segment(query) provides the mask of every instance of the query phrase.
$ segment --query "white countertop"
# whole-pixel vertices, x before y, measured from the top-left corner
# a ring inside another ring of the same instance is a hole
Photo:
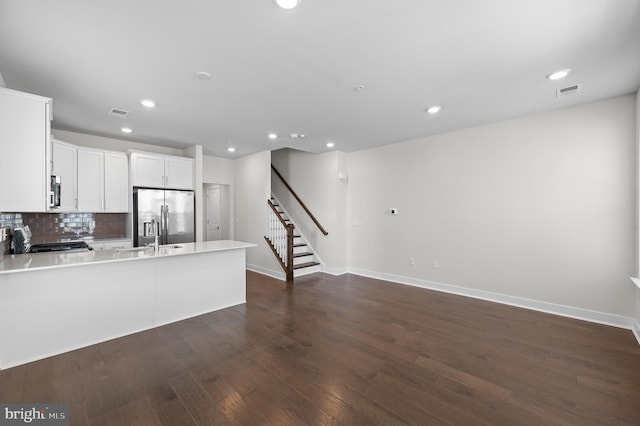
[[[201,253],[213,252],[248,248],[257,246],[255,244],[229,240],[186,243],[163,246],[156,252],[151,248],[115,249],[109,250],[60,253],[56,252],[0,256],[0,274],[14,273],[55,268],[79,266],[95,263],[102,263],[149,259],[171,256],[191,255]]]

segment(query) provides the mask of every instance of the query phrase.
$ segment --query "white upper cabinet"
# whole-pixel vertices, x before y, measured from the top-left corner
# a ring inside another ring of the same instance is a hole
[[[78,147],[77,153],[78,199],[78,211],[85,212],[103,212],[108,213],[128,211],[128,163],[126,154],[117,152],[104,151],[95,149]]]
[[[50,211],[63,212],[70,212],[77,211],[77,146],[57,140],[52,140],[52,164],[51,175],[59,177],[61,186],[60,195],[60,206],[56,208],[50,208]]]
[[[78,211],[83,212],[100,212],[104,211],[104,152],[97,150],[86,148],[78,148]]]
[[[128,175],[129,171],[128,158],[125,153],[106,151],[104,157],[104,212],[128,212]]]
[[[44,212],[48,211],[49,189],[49,175],[51,99],[3,88],[0,88],[0,180],[0,212]]]
[[[166,182],[166,187],[173,189],[183,189],[194,190],[194,160],[190,158],[171,156],[166,158],[165,162]]]
[[[133,186],[140,187],[162,188],[194,190],[194,160],[190,158],[142,152],[131,152],[131,177]]]
[[[161,188],[165,187],[165,157],[157,154],[135,152],[131,154],[131,177],[133,186],[148,187]]]

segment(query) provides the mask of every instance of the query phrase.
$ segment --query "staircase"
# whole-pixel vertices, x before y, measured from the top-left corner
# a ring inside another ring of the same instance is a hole
[[[295,224],[291,221],[283,208],[276,198],[272,198],[267,201],[270,208],[269,221],[269,235],[264,237],[272,251],[277,258],[286,275],[287,281],[293,281],[294,277],[321,270],[321,263],[311,247],[300,233],[296,229]]]

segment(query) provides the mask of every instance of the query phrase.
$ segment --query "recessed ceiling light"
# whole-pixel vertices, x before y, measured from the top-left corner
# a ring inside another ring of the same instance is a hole
[[[292,9],[296,7],[300,2],[300,0],[275,0],[276,4],[280,7],[284,9]]]
[[[132,129],[127,127],[123,127],[122,129],[121,127],[121,131],[125,133],[131,133],[132,131]]]
[[[331,142],[329,142],[325,145],[329,148],[333,148],[335,145],[335,143]]]
[[[147,108],[153,108],[157,105],[156,104],[153,100],[148,99],[144,99],[140,101],[141,105],[142,105]]]
[[[229,152],[235,152],[236,149],[233,147],[228,147],[227,150]]]
[[[209,73],[205,71],[198,71],[196,72],[195,73],[195,77],[200,80],[208,80],[212,79],[212,75]]]
[[[268,136],[268,137],[270,140],[274,140],[277,139],[277,134],[273,133],[269,133]]]
[[[566,77],[571,71],[570,69],[562,69],[564,70],[559,70],[554,72],[547,75],[546,78],[550,80],[558,80]]]
[[[306,137],[306,135],[304,134],[295,133],[291,133],[290,136],[291,139],[302,139]]]
[[[430,107],[426,110],[429,114],[435,114],[439,112],[442,108],[443,107],[439,105],[435,105]]]

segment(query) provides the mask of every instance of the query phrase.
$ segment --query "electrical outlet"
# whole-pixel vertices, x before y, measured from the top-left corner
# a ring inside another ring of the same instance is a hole
[[[390,214],[393,215],[398,215],[398,209],[396,208],[391,208],[390,210]]]
[[[432,259],[432,268],[434,269],[438,269],[439,265],[438,266],[438,261],[434,259],[433,261]]]
[[[415,258],[413,257],[409,257],[409,265],[415,265]]]

